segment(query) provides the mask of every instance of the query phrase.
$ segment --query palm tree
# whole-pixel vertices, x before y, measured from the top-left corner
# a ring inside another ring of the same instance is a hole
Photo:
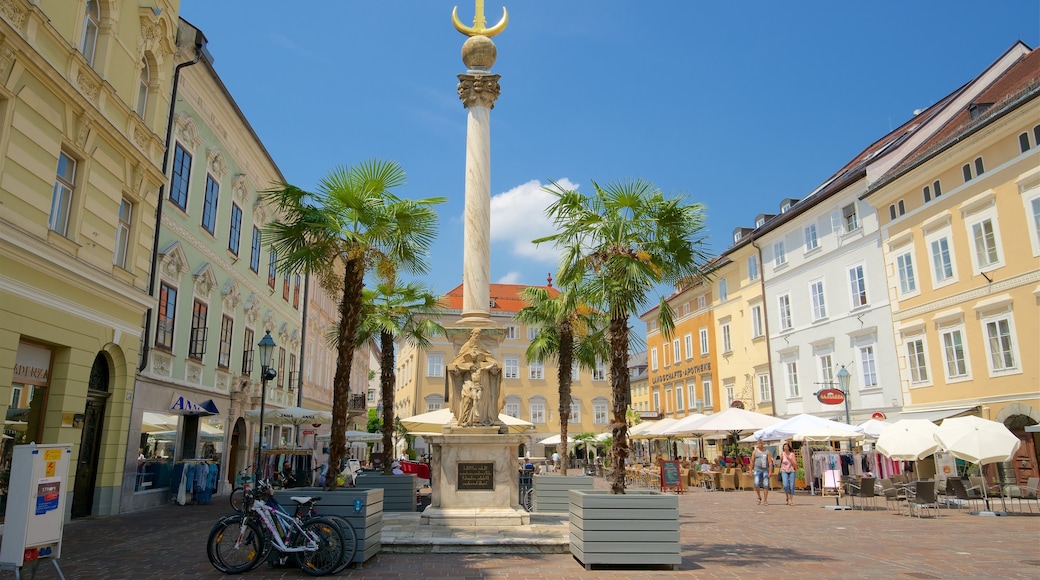
[[[638,179],[612,183],[604,187],[593,181],[594,192],[590,195],[566,189],[554,181],[545,190],[556,198],[546,211],[557,227],[557,233],[534,240],[535,244],[554,243],[563,253],[558,279],[564,287],[581,286],[585,300],[604,311],[609,318],[609,367],[612,396],[612,435],[611,462],[614,468],[611,477],[611,494],[625,493],[624,463],[629,453],[626,417],[630,384],[628,369],[629,339],[628,318],[647,305],[653,290],[660,285],[674,286],[705,278],[704,209],[699,203],[685,204],[682,194],[668,198],[651,182]],[[665,336],[669,338],[674,326],[674,313],[662,295],[657,320]]]
[[[429,339],[444,332],[443,327],[433,319],[438,313],[436,296],[426,287],[418,283],[398,284],[391,274],[388,280],[381,280],[374,289],[363,289],[363,302],[362,319],[356,340],[358,345],[378,336],[380,348],[380,381],[382,400],[382,425],[383,447],[386,456],[383,467],[385,476],[391,474],[394,431],[400,425],[395,419],[394,405],[395,401],[394,387],[396,382],[394,348],[395,341],[399,339],[414,341],[421,349],[429,345]]]
[[[275,208],[281,218],[265,226],[264,235],[277,255],[277,268],[284,272],[311,272],[332,295],[339,295],[339,318],[337,330],[337,357],[333,388],[333,415],[329,463],[335,470],[346,454],[345,435],[349,411],[350,373],[362,306],[362,293],[366,271],[403,271],[424,275],[428,270],[427,253],[436,235],[437,219],[434,206],[445,201],[443,197],[414,200],[401,199],[390,191],[404,184],[405,172],[398,163],[386,160],[371,160],[352,166],[338,166],[321,180],[316,192],[309,192],[285,182],[261,193],[261,199]],[[331,478],[331,489],[336,486],[335,478]]]
[[[605,360],[608,354],[603,334],[605,318],[579,299],[579,293],[573,289],[555,293],[544,287],[528,287],[521,291],[521,298],[528,304],[518,311],[514,318],[519,322],[539,327],[539,331],[526,350],[526,355],[529,360],[543,361],[548,359],[557,363],[561,456],[566,465],[569,457],[568,446],[568,427],[571,405],[572,369],[576,361],[580,369],[594,370],[598,360]]]

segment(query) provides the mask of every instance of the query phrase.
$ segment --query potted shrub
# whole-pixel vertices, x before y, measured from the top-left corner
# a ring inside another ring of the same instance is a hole
[[[804,476],[804,469],[800,467],[795,470],[795,489],[806,489],[806,482]]]

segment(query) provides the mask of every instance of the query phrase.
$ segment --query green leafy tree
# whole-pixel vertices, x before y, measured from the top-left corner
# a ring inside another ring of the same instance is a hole
[[[611,462],[615,467],[611,475],[611,494],[625,493],[624,464],[629,452],[626,416],[629,401],[630,379],[628,369],[630,317],[647,306],[652,294],[659,285],[675,286],[705,277],[704,210],[699,203],[686,204],[683,195],[668,197],[649,181],[637,179],[615,182],[603,187],[593,180],[593,193],[588,195],[564,188],[554,181],[545,190],[556,198],[546,210],[556,227],[557,233],[534,240],[535,244],[552,243],[563,252],[558,279],[563,287],[581,287],[584,300],[608,315],[609,365],[612,399],[612,433]],[[663,295],[658,310],[658,324],[668,338],[674,328],[674,313]]]
[[[399,271],[420,274],[429,272],[428,251],[436,235],[438,217],[433,207],[444,202],[444,197],[410,200],[398,197],[391,191],[405,183],[405,172],[398,163],[386,160],[371,160],[352,166],[337,167],[321,180],[316,191],[310,192],[286,183],[261,193],[261,199],[275,208],[279,218],[265,227],[264,235],[277,255],[277,268],[284,272],[311,272],[333,296],[338,296],[337,356],[333,387],[333,416],[329,465],[339,465],[346,453],[345,435],[349,411],[349,380],[363,303],[362,291],[367,272]],[[331,478],[330,488],[336,488],[335,478]]]
[[[438,315],[437,296],[425,286],[419,283],[398,284],[393,273],[387,273],[374,289],[364,289],[361,323],[357,337],[358,345],[372,339],[378,339],[380,350],[380,380],[382,407],[381,428],[384,450],[387,455],[383,468],[386,475],[391,474],[395,431],[399,436],[407,432],[395,416],[395,342],[400,339],[414,342],[420,348],[428,347],[430,338],[444,333],[443,327],[433,319]]]
[[[575,363],[582,369],[593,371],[598,360],[605,360],[608,354],[604,335],[605,317],[580,300],[579,293],[573,289],[566,289],[561,292],[542,287],[527,287],[521,293],[521,298],[527,305],[518,311],[514,318],[519,322],[537,327],[539,331],[526,350],[527,360],[554,361],[557,365],[557,373],[559,404],[558,413],[560,422],[561,454],[565,462],[569,456],[568,445],[568,427],[572,398],[572,368]]]

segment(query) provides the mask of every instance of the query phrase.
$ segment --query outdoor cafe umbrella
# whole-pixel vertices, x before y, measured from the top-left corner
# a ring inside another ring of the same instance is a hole
[[[545,439],[540,442],[541,444],[546,445],[559,445],[561,442],[561,438],[559,434],[556,434]],[[567,440],[569,444],[575,441],[572,437],[568,436]]]
[[[723,434],[721,433],[731,434],[762,429],[781,422],[780,418],[734,407],[729,407],[724,411],[703,417],[701,420],[689,423],[686,428],[689,433],[700,433],[705,434],[714,433]]]
[[[345,441],[348,443],[360,443],[377,442],[382,440],[382,434],[378,432],[369,432],[354,430],[349,430],[345,432]],[[316,437],[316,441],[327,441],[331,440],[331,434],[321,434]]]
[[[934,439],[946,451],[955,457],[971,463],[983,465],[992,463],[1008,461],[1018,449],[1022,442],[1004,424],[972,415],[945,419],[935,432]]]
[[[881,433],[875,445],[877,451],[893,460],[902,461],[915,461],[933,454],[941,449],[941,445],[936,441],[934,435],[938,427],[930,421],[922,419],[903,419],[895,422]]]
[[[872,418],[856,426],[856,429],[863,433],[866,438],[874,439],[878,438],[883,431],[892,425],[892,423],[875,419]]]
[[[440,434],[443,427],[449,423],[454,417],[449,408],[444,408],[406,418],[401,418],[401,425],[410,433]],[[508,429],[509,433],[524,433],[533,427],[533,423],[504,414],[499,414],[499,419]]]
[[[815,433],[816,437],[803,438],[799,440],[820,441],[862,438],[862,434],[855,431],[853,427],[834,421],[809,414],[800,414],[787,419],[779,421],[762,429],[757,430],[752,436],[753,440],[774,441],[788,439],[794,439],[800,434],[806,434],[811,435]],[[828,436],[838,434],[833,439]]]
[[[263,419],[265,424],[291,425],[300,426],[304,424],[313,424],[330,423],[332,419],[332,413],[325,411],[308,409],[300,407],[288,407],[286,408],[270,408],[265,410]],[[258,422],[260,418],[260,410],[247,410],[244,415],[248,421]]]

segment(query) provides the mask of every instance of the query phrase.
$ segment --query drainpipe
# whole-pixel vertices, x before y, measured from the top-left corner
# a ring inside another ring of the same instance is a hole
[[[759,266],[759,276],[762,298],[763,296],[763,329],[767,344],[767,361],[770,384],[770,392],[772,400],[773,410],[773,415],[777,416],[776,406],[775,383],[773,374],[771,350],[769,343],[768,306],[767,306],[764,275],[764,263],[762,257],[762,249],[756,242],[754,235],[752,234],[751,244],[756,249]]]
[[[297,407],[303,407],[303,374],[305,366],[304,361],[306,354],[307,323],[309,300],[309,286],[310,276],[308,271],[304,276],[304,295],[302,315],[301,336],[301,344],[299,358],[299,367],[297,381]],[[300,443],[301,428],[296,428],[296,446],[299,447]]]
[[[207,40],[202,31],[192,27],[195,33],[194,45],[195,49],[195,59],[177,65],[174,70],[170,103],[168,113],[162,169],[163,177],[167,174],[175,108],[181,69],[196,64],[204,57],[211,65],[214,60],[206,48]],[[155,299],[155,293],[160,231],[166,182],[165,178],[159,189],[158,194],[149,276],[149,296]],[[153,308],[149,308],[146,313],[143,336],[141,359],[138,372],[143,372],[147,365],[147,358],[150,348],[150,331],[152,320]]]

